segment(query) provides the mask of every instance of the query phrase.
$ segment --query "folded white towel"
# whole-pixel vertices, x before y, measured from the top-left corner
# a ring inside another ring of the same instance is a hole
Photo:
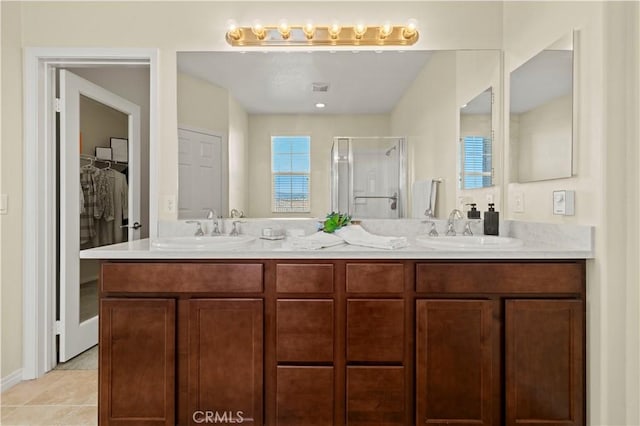
[[[365,230],[359,225],[350,225],[334,231],[336,232],[334,233],[348,243],[354,245],[376,248],[387,249],[396,249],[408,246],[408,240],[404,237],[393,237],[381,236],[372,234]]]
[[[294,249],[311,250],[315,250],[344,244],[344,240],[336,235],[323,232],[316,232],[316,233],[303,237],[288,237],[287,242],[290,248]]]

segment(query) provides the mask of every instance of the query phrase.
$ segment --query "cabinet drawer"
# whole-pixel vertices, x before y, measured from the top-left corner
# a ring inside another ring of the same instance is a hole
[[[277,361],[282,362],[333,362],[333,327],[334,307],[333,300],[286,299],[277,301]]]
[[[277,292],[284,293],[332,293],[334,289],[334,268],[332,264],[278,264],[276,267],[276,286]]]
[[[101,279],[101,288],[103,292],[159,293],[168,292],[202,293],[221,292],[246,293],[259,292],[263,291],[263,264],[216,264],[194,263],[106,263],[102,265]]]
[[[410,423],[406,420],[405,409],[405,392],[404,367],[394,366],[347,366],[347,425],[404,425]]]
[[[416,265],[416,291],[434,293],[510,293],[521,294],[550,293],[580,293],[584,287],[584,280],[583,265],[576,263],[550,263],[425,263]]]
[[[368,300],[347,300],[347,361],[365,361],[398,362],[403,361],[404,347],[404,300]]]
[[[400,293],[404,291],[404,265],[396,263],[355,263],[346,265],[346,286],[347,292],[354,293]]]
[[[334,424],[334,374],[333,367],[325,366],[312,367],[308,366],[301,367],[277,366],[277,384],[276,397],[277,403],[276,414],[278,426],[290,425],[295,426],[307,425],[330,426]]]

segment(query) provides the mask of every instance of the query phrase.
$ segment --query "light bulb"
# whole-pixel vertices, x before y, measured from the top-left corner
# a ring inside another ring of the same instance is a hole
[[[336,40],[338,37],[341,30],[341,26],[338,23],[334,22],[329,26],[328,31],[327,29],[329,35],[332,40]]]
[[[409,19],[406,26],[403,28],[402,32],[402,36],[404,39],[408,39],[412,38],[416,35],[417,31],[417,21],[414,19]]]
[[[230,39],[236,41],[240,40],[242,37],[242,31],[241,29],[234,20],[229,20],[228,23],[228,29],[227,34],[229,38]]]
[[[283,39],[285,40],[289,39],[289,38],[291,34],[291,29],[289,25],[286,20],[282,19],[279,23],[278,27],[278,31]]]
[[[357,23],[359,24],[356,24],[353,30],[354,32],[355,38],[359,40],[363,37],[367,30],[367,26],[366,25],[362,23]]]
[[[306,22],[302,28],[302,30],[308,40],[310,40],[314,37],[315,33],[315,27],[312,22]]]
[[[252,26],[251,30],[258,40],[264,40],[266,36],[266,31],[264,27],[259,21],[255,21]]]
[[[381,39],[385,39],[391,34],[393,30],[393,26],[390,23],[386,22],[379,28],[379,38]]]
[[[315,104],[315,107],[321,109],[321,108],[325,108],[326,105],[323,103],[319,102]]]

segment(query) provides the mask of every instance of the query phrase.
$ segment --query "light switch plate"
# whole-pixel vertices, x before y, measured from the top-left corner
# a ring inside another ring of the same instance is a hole
[[[0,214],[5,215],[8,213],[8,195],[6,194],[0,194]]]
[[[514,192],[513,195],[513,211],[517,213],[524,213],[525,209],[524,202],[524,196],[523,192]]]
[[[560,190],[556,191],[553,191],[553,214],[560,215],[571,216],[575,214],[575,191],[571,190]]]

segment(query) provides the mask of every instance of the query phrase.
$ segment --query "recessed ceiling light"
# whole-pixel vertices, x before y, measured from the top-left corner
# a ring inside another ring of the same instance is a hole
[[[315,104],[316,109],[317,108],[324,108],[326,105],[323,103],[319,103],[321,102]]]
[[[460,107],[462,108],[466,108],[467,106],[467,104],[464,104]]]

